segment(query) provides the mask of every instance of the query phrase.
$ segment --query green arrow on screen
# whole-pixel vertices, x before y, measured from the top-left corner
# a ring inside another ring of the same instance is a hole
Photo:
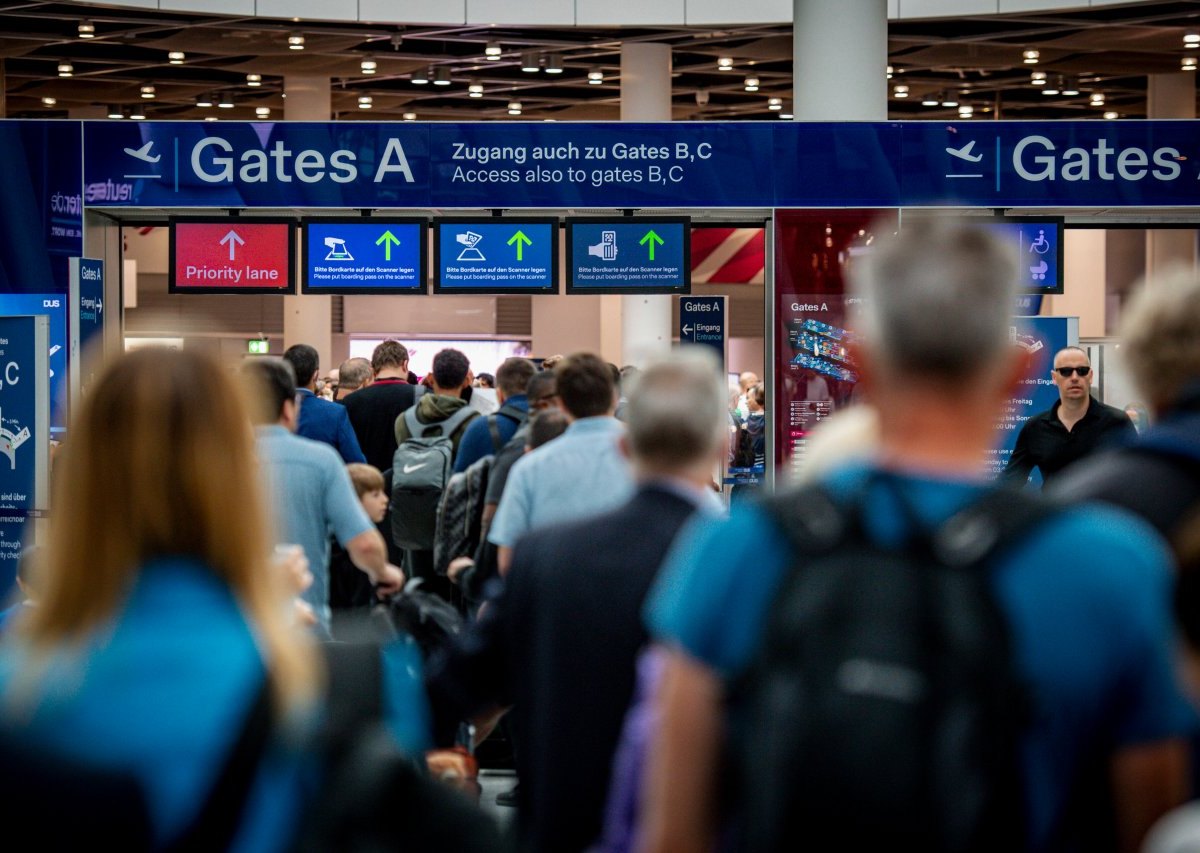
[[[639,245],[646,245],[648,242],[648,258],[652,263],[655,259],[655,253],[656,245],[662,245],[665,241],[653,230],[649,230],[639,242]]]
[[[532,241],[520,229],[507,241],[507,245],[511,245],[516,244],[517,261],[523,261],[523,247],[527,245],[531,245]]]
[[[383,244],[385,251],[385,261],[390,262],[391,249],[393,245],[399,246],[401,242],[390,230],[386,230],[377,240],[375,244],[378,245]]]

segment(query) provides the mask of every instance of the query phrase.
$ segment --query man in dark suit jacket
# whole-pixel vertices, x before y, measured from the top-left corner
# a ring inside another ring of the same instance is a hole
[[[328,444],[337,450],[345,463],[362,463],[366,461],[344,407],[316,396],[315,391],[317,375],[319,370],[319,356],[315,348],[304,344],[296,344],[286,350],[282,358],[293,366],[296,376],[298,404],[300,408],[296,434],[306,438]]]
[[[629,395],[627,435],[621,440],[638,476],[639,489],[628,503],[604,514],[534,531],[518,541],[503,589],[451,653],[432,666],[428,686],[440,743],[451,740],[458,721],[511,705],[519,773],[518,824],[522,849],[565,853],[584,849],[599,835],[612,762],[623,720],[634,690],[636,657],[647,639],[641,616],[642,603],[676,534],[696,512],[719,512],[719,502],[710,488],[712,467],[724,452],[724,391],[713,361],[704,354],[681,353],[642,372]]]

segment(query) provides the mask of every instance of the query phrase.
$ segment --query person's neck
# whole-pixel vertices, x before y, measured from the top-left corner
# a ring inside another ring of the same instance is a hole
[[[380,370],[376,375],[376,380],[385,379],[396,379],[407,380],[407,371],[400,368],[388,367]]]
[[[880,433],[879,459],[885,466],[938,474],[963,475],[981,473],[986,452],[993,442],[996,418],[1002,402],[985,393],[957,394],[945,386],[936,383],[878,390],[873,401],[879,413]]]
[[[1090,393],[1076,400],[1060,399],[1059,417],[1065,420],[1076,421],[1085,416],[1090,404]]]
[[[635,477],[640,484],[649,484],[659,481],[667,481],[704,493],[712,488],[712,463],[706,463],[702,466],[698,465],[690,469],[681,470],[655,467],[642,462],[634,462]]]

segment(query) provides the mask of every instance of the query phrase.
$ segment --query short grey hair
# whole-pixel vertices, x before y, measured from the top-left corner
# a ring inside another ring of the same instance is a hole
[[[354,357],[342,362],[338,370],[338,385],[343,388],[354,390],[361,388],[370,379],[374,372],[369,360],[359,357]]]
[[[684,347],[653,363],[631,377],[625,412],[630,450],[635,459],[660,469],[681,471],[710,457],[726,441],[725,426],[728,420],[724,382],[716,357],[702,347]]]
[[[964,372],[994,366],[1010,345],[1010,327],[1020,280],[1018,251],[984,229],[959,220],[927,219],[905,227],[898,235],[885,239],[852,276],[852,293],[863,301],[859,328],[865,346],[887,370],[906,376],[951,380]]]
[[[1119,333],[1124,345],[1122,350],[1135,382],[1150,404],[1158,412],[1171,407],[1186,390],[1200,379],[1200,275],[1188,268],[1176,268],[1139,286],[1135,295],[1123,313]]]

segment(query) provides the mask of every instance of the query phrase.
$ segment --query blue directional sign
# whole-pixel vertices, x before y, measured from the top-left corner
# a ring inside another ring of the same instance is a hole
[[[303,293],[377,294],[386,293],[424,293],[426,281],[426,227],[424,221],[380,218],[336,219],[303,219],[304,262],[301,286]]]
[[[557,293],[558,224],[556,219],[491,218],[487,219],[439,219],[434,222],[436,260],[434,288],[437,293]]]
[[[571,219],[566,223],[570,262],[567,278],[567,293],[687,293],[690,288],[690,224],[688,218],[639,218],[608,219]]]
[[[49,319],[49,336],[47,349],[51,411],[50,415],[51,433],[57,435],[66,432],[68,385],[68,328],[67,319],[68,295],[64,293],[1,293],[0,298],[0,317],[19,315],[46,315]]]
[[[79,334],[78,345],[85,348],[102,332],[104,320],[103,305],[104,277],[104,264],[102,260],[87,258],[71,259],[71,293],[73,305],[72,319],[78,324]],[[78,303],[74,302],[77,293]]]
[[[679,302],[679,334],[680,342],[708,346],[715,352],[724,374],[726,334],[726,296],[682,296]]]

